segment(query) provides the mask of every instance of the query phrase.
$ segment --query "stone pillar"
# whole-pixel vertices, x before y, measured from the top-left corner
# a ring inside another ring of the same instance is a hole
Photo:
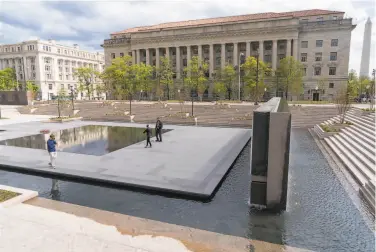
[[[187,46],[187,64],[188,66],[191,59],[191,46]]]
[[[169,46],[168,48],[167,46],[165,50],[166,50],[165,56],[166,58],[170,58]]]
[[[264,41],[260,40],[262,41],[259,41],[259,50],[258,48],[259,52],[259,60],[263,61],[264,59]]]
[[[221,44],[221,68],[223,69],[225,67],[226,59],[226,53],[225,48],[226,50],[226,44]]]
[[[160,49],[158,48],[154,49],[156,50],[156,55],[155,53],[156,57],[156,68],[159,68],[160,62]]]
[[[136,64],[136,50],[132,50],[132,64]]]
[[[178,45],[176,48],[176,78],[179,79],[181,78],[181,63],[180,52],[180,48]]]
[[[298,39],[293,39],[293,56],[295,60],[298,60]]]
[[[137,49],[136,52],[137,53],[136,56],[137,64],[140,64],[141,60],[140,59],[140,49]]]
[[[278,47],[277,49],[278,40],[273,40],[272,49],[272,69],[275,70],[276,70],[277,66],[277,51]]]
[[[211,79],[214,72],[214,46],[215,45],[211,44],[209,46],[209,73]]]
[[[233,65],[235,66],[239,65],[239,61],[238,57],[239,53],[238,48],[238,43],[234,43],[233,52]]]
[[[202,45],[198,45],[198,57],[200,63],[202,59]]]
[[[149,48],[144,49],[146,50],[146,65],[150,65],[150,54],[149,50],[150,52]]]
[[[287,57],[291,56],[291,39],[287,39],[286,50],[286,57]]]
[[[252,42],[248,41],[246,43],[246,57],[247,59],[250,55],[251,49],[251,43]]]

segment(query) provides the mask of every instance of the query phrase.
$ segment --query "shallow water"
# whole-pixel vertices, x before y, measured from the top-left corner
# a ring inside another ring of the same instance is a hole
[[[331,169],[307,130],[293,130],[291,138],[291,148],[287,212],[278,213],[267,213],[250,210],[247,203],[249,195],[249,145],[244,149],[212,201],[207,203],[148,194],[126,190],[83,184],[9,172],[0,171],[0,183],[35,190],[43,197],[135,216],[232,235],[246,237],[318,251],[375,251],[374,234],[368,226],[373,220],[364,218],[349,197],[340,182]]]

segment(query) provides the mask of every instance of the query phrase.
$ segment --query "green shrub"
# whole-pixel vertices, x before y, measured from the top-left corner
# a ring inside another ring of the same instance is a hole
[[[339,130],[332,127],[332,126],[324,124],[320,124],[320,127],[324,130],[322,131],[329,132],[339,132]]]

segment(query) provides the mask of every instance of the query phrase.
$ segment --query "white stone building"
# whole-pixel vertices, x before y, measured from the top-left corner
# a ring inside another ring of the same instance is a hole
[[[38,40],[25,41],[14,44],[0,44],[0,70],[10,67],[16,69],[17,80],[24,85],[28,81],[34,81],[39,87],[40,93],[39,98],[45,100],[49,99],[58,93],[60,89],[70,90],[78,87],[78,80],[73,74],[76,68],[83,67],[91,67],[100,72],[104,70],[104,53],[92,52],[81,50],[78,45],[68,46],[58,44],[53,40],[44,41]],[[85,93],[76,95],[78,99],[85,98]]]
[[[344,12],[325,10],[306,10],[301,11],[278,13],[265,13],[175,22],[132,28],[110,34],[111,38],[104,40],[104,48],[106,65],[110,64],[112,59],[127,54],[132,55],[134,63],[144,62],[155,66],[159,65],[158,60],[160,56],[170,57],[176,74],[176,79],[180,79],[183,69],[187,64],[187,60],[194,56],[198,56],[209,63],[208,77],[212,78],[215,69],[224,66],[227,62],[235,66],[239,64],[240,55],[255,56],[258,52],[262,60],[270,64],[273,69],[277,68],[279,60],[288,55],[300,60],[305,65],[304,92],[299,98],[319,100],[332,99],[337,89],[346,83],[348,72],[351,32],[355,28],[351,18],[344,18]],[[210,98],[212,91],[211,84],[206,93]],[[274,90],[271,95],[276,95]]]

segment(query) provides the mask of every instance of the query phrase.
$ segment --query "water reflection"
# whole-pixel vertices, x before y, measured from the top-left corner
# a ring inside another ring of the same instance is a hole
[[[120,149],[145,140],[144,128],[109,126],[90,125],[80,127],[62,130],[53,132],[58,143],[58,149],[65,152],[100,156]],[[46,142],[48,139],[50,134],[38,134],[35,135],[0,141],[0,145],[4,145],[46,150]],[[165,129],[161,132],[164,133],[171,130]],[[153,131],[151,136],[155,137],[155,131]]]
[[[66,202],[144,218],[216,232],[224,234],[244,237],[316,251],[363,251],[375,251],[374,234],[367,226],[361,215],[341,185],[307,131],[294,130],[292,135],[291,146],[289,183],[287,211],[278,213],[268,212],[261,212],[250,209],[248,205],[249,194],[250,146],[245,148],[235,163],[232,170],[219,189],[212,201],[206,203],[176,198],[171,198],[126,190],[72,182],[61,180],[53,182],[53,179],[2,171],[0,169],[0,184],[4,184],[38,191],[40,196]],[[249,251],[255,251],[250,246]]]

